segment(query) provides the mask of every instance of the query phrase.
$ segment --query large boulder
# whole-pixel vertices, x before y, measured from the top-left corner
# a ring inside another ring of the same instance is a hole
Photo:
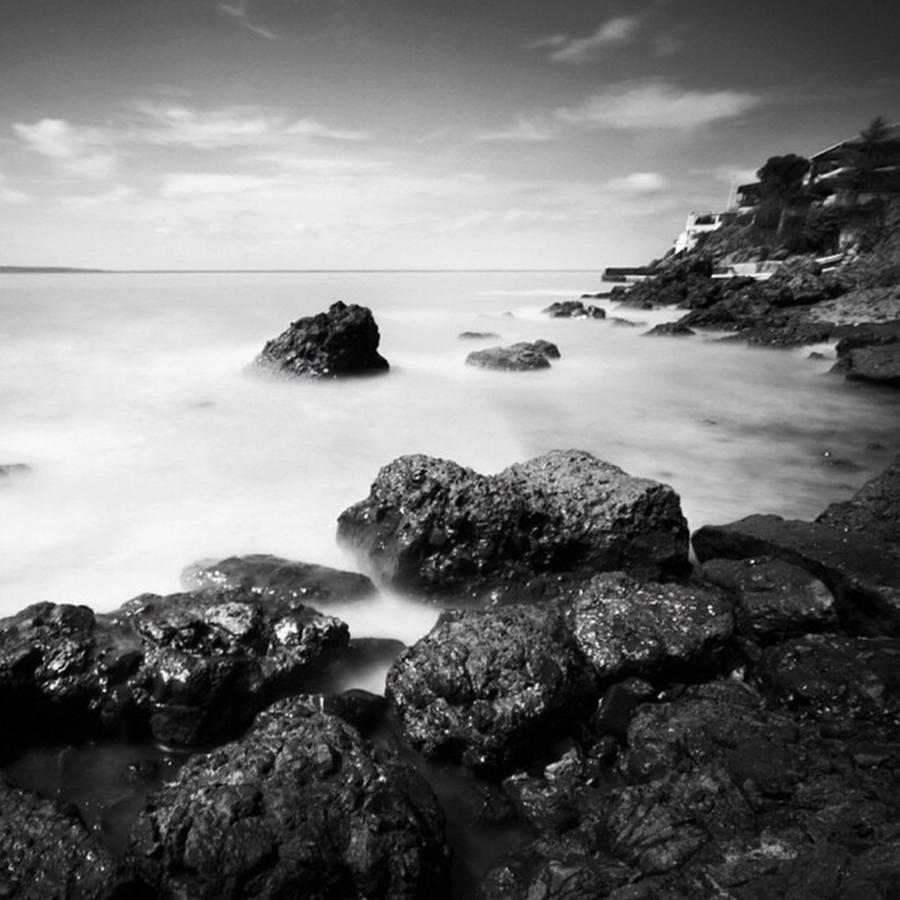
[[[320,900],[342,897],[391,898],[446,898],[449,893],[449,856],[443,837],[443,818],[430,788],[411,767],[383,756],[362,740],[357,731],[335,717],[321,712],[301,698],[281,702],[260,715],[246,738],[190,760],[175,779],[153,795],[131,831],[129,856],[139,876],[161,896],[236,900],[246,898],[301,897]]]
[[[734,629],[731,604],[714,588],[698,584],[683,585],[640,582],[620,572],[596,576],[578,588],[566,615],[576,642],[602,682],[617,681],[627,677],[657,678],[675,675],[694,679],[710,671]]]
[[[892,387],[900,387],[900,342],[885,345],[861,347],[849,350],[834,367],[836,371],[843,372],[848,380],[860,381]]]
[[[594,673],[578,648],[561,612],[554,605],[515,605],[485,610],[445,610],[431,632],[399,656],[387,675],[386,695],[398,714],[406,739],[428,759],[458,761],[468,766],[489,771],[501,770],[548,744],[557,733],[590,711],[597,699]]]
[[[864,634],[900,634],[900,546],[873,541],[866,535],[839,531],[824,524],[785,519],[774,515],[754,515],[726,525],[702,527],[692,537],[695,552],[701,562],[716,558],[743,559],[770,556],[801,567],[823,581],[835,595],[838,615],[843,626],[853,632]]]
[[[127,897],[143,898],[137,886],[126,886],[129,880],[121,876],[116,861],[88,830],[72,807],[64,808],[52,801],[14,787],[0,774],[0,896],[10,900],[123,900]]]
[[[389,368],[389,364],[377,351],[380,338],[379,330],[369,309],[355,304],[348,305],[339,301],[331,305],[327,312],[296,320],[279,336],[267,342],[255,362],[256,366],[279,374],[307,377],[332,377],[383,372]]]
[[[243,556],[226,558],[218,561],[201,560],[182,571],[181,581],[187,591],[244,589],[267,599],[299,601],[320,606],[371,599],[376,591],[370,579],[361,574],[339,570],[319,565],[290,560],[267,554],[252,554]]]
[[[402,457],[381,469],[367,498],[344,511],[338,519],[338,538],[360,551],[379,578],[404,591],[437,599],[487,595],[520,597],[528,584],[565,577],[586,577],[600,571],[633,570],[653,575],[683,571],[687,567],[688,531],[677,494],[667,485],[632,476],[584,451],[554,451],[487,477],[453,462],[420,455]]]
[[[550,367],[550,359],[560,357],[560,353],[555,344],[544,340],[539,340],[532,342],[519,342],[507,347],[494,347],[472,352],[466,357],[466,364],[482,368],[516,371],[526,371]]]
[[[841,531],[865,535],[878,541],[900,544],[900,453],[890,466],[867,483],[848,501],[833,503],[817,518],[817,522]]]

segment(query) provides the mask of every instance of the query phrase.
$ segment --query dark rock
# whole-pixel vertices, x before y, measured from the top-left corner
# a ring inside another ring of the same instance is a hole
[[[337,716],[361,732],[366,733],[375,727],[383,718],[388,708],[387,700],[382,696],[360,689],[350,689],[340,693],[322,696],[322,712]]]
[[[834,368],[835,371],[844,372],[846,379],[900,388],[900,344],[894,344],[853,349],[844,354]]]
[[[634,285],[620,295],[614,290],[615,297],[623,306],[646,309],[662,306],[678,305],[687,303],[700,306],[708,304],[707,295],[717,295],[721,290],[720,284],[711,278],[713,267],[711,259],[700,256],[693,256],[686,259],[672,262],[660,267],[657,274],[650,278]]]
[[[732,593],[736,601],[736,613],[737,632],[757,642],[766,643],[812,632],[834,629],[837,625],[834,596],[824,584],[804,569],[776,558],[759,557],[739,560],[713,559],[703,563],[699,574],[706,580]]]
[[[810,305],[834,298],[843,292],[844,288],[840,281],[821,274],[821,268],[814,259],[801,257],[786,261],[771,277],[764,285],[766,295],[775,306],[782,307]]]
[[[266,554],[253,554],[239,557],[230,557],[219,561],[203,560],[188,567],[182,572],[181,581],[186,590],[209,590],[242,589],[269,599],[281,601],[299,601],[319,606],[335,603],[355,602],[372,598],[376,590],[370,579],[363,575],[322,566],[289,560]]]
[[[382,372],[389,368],[389,363],[376,351],[380,340],[379,330],[369,309],[353,304],[347,305],[340,301],[331,305],[327,312],[297,320],[282,334],[266,343],[261,353],[255,360],[255,366],[280,374],[308,377],[332,377]]]
[[[650,699],[656,692],[652,684],[640,678],[632,677],[613,685],[603,694],[592,722],[595,731],[600,734],[610,734],[621,739],[625,738],[634,711],[642,701]]]
[[[567,301],[558,301],[553,303],[542,311],[554,318],[580,318],[584,317],[593,318],[605,318],[606,314],[603,308],[592,305],[587,305],[579,300],[571,300]],[[589,297],[593,295],[585,295],[585,297]]]
[[[128,684],[139,707],[149,714],[149,723],[154,739],[168,746],[199,746],[231,737],[247,726],[257,712],[277,699],[302,690],[309,678],[334,659],[347,644],[349,636],[345,623],[291,600],[260,597],[246,591],[200,592],[163,596],[145,594],[131,600],[116,613],[115,620],[132,628],[142,641],[143,658],[140,667]]]
[[[639,327],[646,323],[642,321],[635,321],[619,317],[611,317],[606,320],[613,325],[627,327]]]
[[[827,359],[826,355],[822,353],[817,351],[813,351],[808,354],[808,359],[818,361]]]
[[[114,858],[90,833],[72,807],[63,808],[51,801],[12,786],[0,774],[0,897],[36,900],[123,900],[130,895],[125,888],[127,881],[120,873]],[[135,890],[133,897],[143,896]]]
[[[674,672],[697,674],[708,673],[734,628],[731,605],[718,590],[698,584],[686,585],[639,582],[621,572],[594,576],[580,588],[567,613],[568,621],[578,647],[592,665],[599,679],[607,683],[632,676],[651,679]]]
[[[824,524],[782,519],[773,515],[755,515],[727,525],[702,527],[693,536],[694,549],[701,563],[714,558],[747,559],[763,556],[771,556],[799,566],[823,581],[835,595],[837,612],[843,626],[852,632],[866,634],[900,634],[900,549],[895,545],[874,541],[864,535],[839,531]]]
[[[678,497],[670,487],[628,475],[619,468],[580,451],[555,451],[527,462],[514,465],[497,475],[487,477],[449,461],[418,455],[399,458],[380,470],[368,498],[344,511],[339,518],[338,537],[363,553],[380,578],[407,592],[434,597],[482,596],[494,590],[496,596],[520,596],[527,584],[543,577],[586,576],[604,570],[638,570],[649,573],[682,572],[687,566],[687,532]]]
[[[900,544],[900,454],[890,466],[875,478],[869,481],[848,501],[831,504],[815,521],[840,531],[865,535],[878,541]]]
[[[468,339],[490,339],[499,338],[501,335],[491,332],[486,332],[464,331],[458,335],[459,338]]]
[[[130,833],[130,856],[139,875],[162,896],[201,898],[307,897],[322,900],[339,897],[444,898],[449,894],[449,859],[443,837],[443,818],[428,785],[409,766],[381,757],[340,719],[318,712],[302,700],[283,701],[260,715],[251,731],[242,741],[190,759],[176,778],[152,797]]]
[[[431,632],[401,655],[388,673],[386,695],[395,708],[408,741],[427,758],[456,761],[477,769],[501,770],[550,743],[560,730],[589,713],[597,698],[594,676],[574,642],[561,613],[552,606],[512,605],[488,610],[445,610]]]
[[[555,344],[542,340],[532,342],[520,342],[507,347],[494,347],[470,353],[466,359],[466,364],[484,368],[518,371],[522,371],[547,368],[550,366],[549,358],[559,358],[560,354]]]
[[[658,324],[645,333],[645,336],[687,336],[696,334],[693,330],[679,321]]]
[[[32,471],[31,467],[25,464],[18,463],[14,464],[0,464],[0,484],[10,479],[19,477],[30,474]]]
[[[837,344],[835,349],[839,359],[853,350],[865,347],[882,346],[894,344],[900,342],[900,321],[891,321],[878,323],[864,323],[847,328],[844,334]]]

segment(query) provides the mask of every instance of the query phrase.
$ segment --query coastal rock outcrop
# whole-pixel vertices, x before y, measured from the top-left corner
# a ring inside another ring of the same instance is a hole
[[[519,342],[507,347],[494,347],[472,352],[466,357],[466,364],[478,367],[515,371],[523,371],[541,369],[550,367],[550,359],[560,358],[559,348],[549,341],[538,340],[533,342]]]
[[[580,652],[560,610],[551,605],[516,605],[484,610],[446,610],[430,633],[402,654],[387,673],[386,695],[398,714],[406,738],[425,758],[460,762],[473,768],[491,771],[501,769],[546,744],[573,719],[586,716],[596,699],[595,675]]]
[[[267,554],[251,554],[226,558],[218,561],[204,560],[187,567],[182,573],[181,580],[185,590],[221,590],[242,589],[268,599],[297,601],[322,606],[335,603],[355,602],[372,598],[375,592],[374,584],[364,575],[323,566],[290,560]]]
[[[377,351],[381,335],[369,308],[337,301],[326,312],[296,320],[279,336],[267,342],[254,363],[257,367],[280,374],[301,377],[333,377],[384,372],[389,368],[388,362]]]
[[[861,381],[892,387],[900,387],[900,344],[895,343],[889,345],[861,347],[849,350],[840,359],[835,368],[836,371],[843,372],[848,380]]]
[[[242,740],[189,760],[175,779],[153,795],[131,831],[129,856],[138,875],[161,896],[226,899],[300,896],[324,900],[337,897],[444,898],[449,894],[449,856],[443,837],[443,817],[429,786],[411,767],[381,755],[340,719],[320,712],[302,697],[279,703],[259,715],[251,731]]]
[[[586,304],[581,300],[570,300],[566,301],[556,301],[541,311],[553,318],[606,318],[606,313],[604,309],[595,305]]]
[[[338,539],[356,549],[381,580],[409,593],[435,598],[483,597],[493,592],[495,598],[524,599],[529,589],[564,578],[584,578],[601,571],[630,570],[652,575],[678,573],[687,570],[688,532],[677,494],[667,485],[628,475],[623,470],[582,451],[557,451],[511,466],[497,475],[485,476],[451,461],[419,455],[401,457],[381,469],[367,498],[344,511],[338,519]]]
[[[679,321],[660,323],[646,332],[644,336],[688,336],[696,334],[691,328]]]

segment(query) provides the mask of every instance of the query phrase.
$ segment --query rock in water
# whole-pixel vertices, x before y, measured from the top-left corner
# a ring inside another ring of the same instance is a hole
[[[539,340],[532,342],[519,342],[508,347],[494,347],[472,352],[466,357],[466,364],[479,367],[515,371],[524,371],[551,367],[549,359],[558,359],[561,355],[556,345],[546,340]]]
[[[515,599],[530,584],[553,579],[590,576],[600,571],[628,570],[653,575],[679,573],[687,569],[688,531],[677,494],[669,486],[632,476],[584,451],[554,451],[525,463],[513,465],[497,475],[485,476],[450,461],[419,455],[401,457],[381,469],[367,498],[344,511],[338,519],[338,538],[357,549],[381,579],[406,592],[441,599],[483,596],[492,592],[499,598]]]
[[[278,373],[301,377],[333,377],[376,373],[386,371],[390,365],[377,351],[380,339],[379,330],[369,309],[353,304],[347,305],[340,301],[331,305],[328,312],[297,320],[278,337],[268,341],[255,361],[256,366]]]
[[[446,898],[449,893],[449,856],[443,837],[443,818],[431,789],[410,766],[380,756],[355,730],[336,717],[319,712],[302,699],[281,702],[260,715],[246,738],[190,760],[175,779],[152,797],[131,831],[129,855],[138,874],[162,896],[225,900],[244,898],[302,897],[317,900],[336,898]]]
[[[558,731],[590,710],[597,697],[594,674],[580,653],[561,613],[553,605],[515,605],[485,610],[446,610],[430,633],[398,657],[388,674],[385,694],[396,709],[408,740],[427,758],[457,761],[474,768],[497,770],[549,743]]]
[[[587,305],[579,300],[572,300],[568,301],[557,301],[541,311],[553,318],[581,318],[585,317],[594,318],[605,318],[606,314],[603,308],[593,305]]]

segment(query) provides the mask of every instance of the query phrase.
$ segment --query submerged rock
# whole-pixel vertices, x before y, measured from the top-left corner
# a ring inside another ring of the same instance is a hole
[[[514,599],[543,580],[589,576],[599,571],[633,570],[652,575],[686,570],[688,535],[678,496],[666,485],[632,476],[584,451],[554,451],[525,463],[515,464],[497,475],[485,476],[450,461],[419,455],[402,457],[382,468],[372,486],[369,497],[344,511],[338,519],[338,538],[358,550],[381,579],[404,591],[438,599],[493,596]]]
[[[261,714],[245,739],[189,760],[175,780],[153,795],[131,831],[129,855],[138,874],[162,896],[225,899],[302,896],[319,900],[342,897],[391,898],[446,898],[449,894],[449,855],[443,840],[443,816],[428,785],[410,766],[384,757],[364,742],[355,730],[336,717],[318,712],[307,702],[299,699],[282,702]]]
[[[774,515],[754,515],[723,526],[705,526],[693,534],[693,546],[701,563],[714,558],[750,559],[762,556],[774,557],[799,566],[822,580],[835,595],[838,614],[842,625],[852,632],[866,634],[900,634],[900,547],[871,540],[867,535],[839,531],[824,524],[785,519]]]
[[[398,714],[406,738],[425,758],[460,762],[476,769],[499,770],[547,745],[573,718],[586,715],[596,701],[596,684],[593,672],[580,653],[560,611],[549,605],[516,605],[486,610],[445,610],[430,633],[402,654],[387,673],[386,695]]]
[[[603,308],[593,305],[587,305],[580,300],[570,300],[568,301],[558,301],[545,308],[542,312],[554,318],[606,318],[606,313]],[[587,295],[587,298],[593,298],[595,295]]]
[[[494,347],[470,353],[466,359],[466,364],[484,368],[518,371],[541,369],[550,367],[550,358],[560,358],[560,353],[555,344],[544,340],[531,342],[521,342],[505,347]]]
[[[459,334],[458,337],[464,339],[491,339],[500,338],[499,334],[491,332],[464,331]]]
[[[0,464],[0,484],[8,480],[26,475],[31,474],[32,470],[30,466],[20,463],[13,464]]]
[[[645,336],[688,336],[696,334],[693,330],[680,321],[662,323],[655,326],[645,333]]]
[[[353,602],[372,598],[376,590],[371,580],[364,575],[286,559],[268,554],[252,554],[238,557],[231,557],[217,561],[203,560],[188,567],[182,572],[181,581],[186,590],[206,590],[243,589],[270,599],[300,601],[318,606],[336,603]]]
[[[266,343],[262,351],[255,361],[257,367],[285,375],[307,377],[332,377],[383,372],[389,368],[389,364],[377,351],[380,339],[379,330],[369,309],[353,304],[347,305],[340,301],[331,305],[327,312],[297,320],[282,334]]]
[[[900,454],[890,466],[877,476],[869,481],[848,501],[831,504],[816,520],[820,523],[841,531],[865,535],[879,541],[900,544]]]

